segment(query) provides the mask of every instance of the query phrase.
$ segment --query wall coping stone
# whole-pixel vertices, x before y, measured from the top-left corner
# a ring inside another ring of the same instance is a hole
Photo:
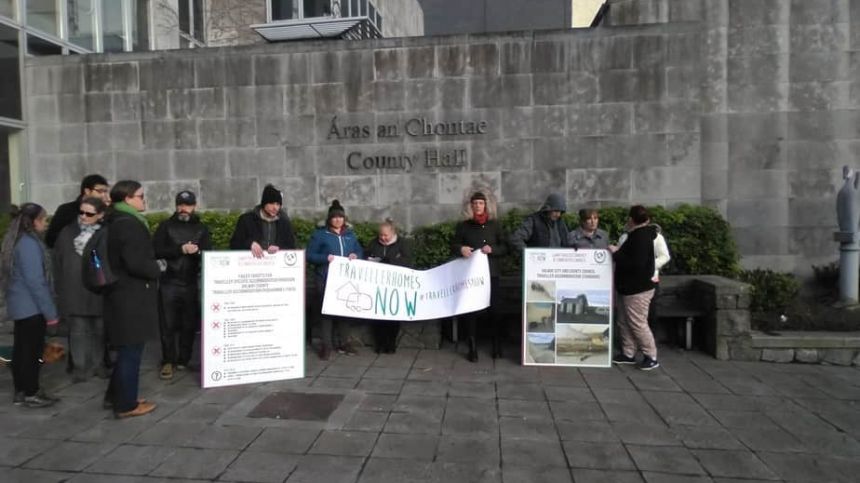
[[[758,331],[753,331],[751,335],[752,339],[752,346],[756,348],[815,348],[860,349],[860,332],[813,332],[791,331],[779,332],[779,336],[767,335]]]

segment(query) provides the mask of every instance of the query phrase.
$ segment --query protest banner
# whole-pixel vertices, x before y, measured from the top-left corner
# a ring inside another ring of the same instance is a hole
[[[522,358],[524,365],[611,367],[613,270],[611,254],[607,250],[539,249],[528,248],[523,252],[523,335]]]
[[[330,263],[322,312],[322,314],[386,321],[415,321],[442,318],[480,310],[489,306],[490,294],[490,281],[488,260],[485,254],[477,252],[468,258],[459,258],[435,268],[422,271],[388,264],[338,257]]]
[[[303,250],[282,250],[275,254],[265,254],[263,258],[254,258],[249,250],[207,252],[203,253],[203,313],[201,345],[202,361],[201,379],[204,388],[298,378],[304,377],[305,319],[305,258]]]

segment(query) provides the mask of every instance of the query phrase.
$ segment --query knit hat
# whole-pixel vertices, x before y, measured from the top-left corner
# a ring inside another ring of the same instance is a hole
[[[188,190],[183,190],[177,194],[175,201],[175,205],[197,205],[196,199],[196,195],[192,192]]]
[[[482,200],[486,202],[487,201],[487,197],[484,193],[480,191],[477,191],[471,195],[470,202],[472,202],[478,200]]]
[[[264,188],[262,194],[261,201],[261,205],[265,205],[270,203],[274,203],[283,204],[283,198],[281,192],[272,185],[268,183]]]
[[[345,217],[345,211],[339,201],[335,199],[332,203],[328,210],[327,220],[336,217]]]

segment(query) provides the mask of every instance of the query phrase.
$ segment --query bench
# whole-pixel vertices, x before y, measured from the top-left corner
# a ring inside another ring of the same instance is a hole
[[[675,283],[668,277],[661,281],[660,289],[657,298],[653,301],[656,319],[681,319],[685,320],[684,331],[684,346],[686,350],[692,350],[692,327],[695,319],[703,317],[705,313],[697,303],[687,284]]]

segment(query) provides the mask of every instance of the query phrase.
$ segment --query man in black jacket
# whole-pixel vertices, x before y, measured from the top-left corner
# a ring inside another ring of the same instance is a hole
[[[60,231],[69,224],[77,220],[80,203],[80,200],[87,197],[95,197],[100,198],[109,206],[111,202],[109,195],[110,191],[108,181],[102,176],[98,174],[90,174],[83,178],[81,183],[79,196],[73,201],[60,205],[56,210],[52,218],[45,236],[45,243],[49,248],[53,248]]]
[[[156,258],[163,260],[167,264],[160,278],[160,296],[162,307],[160,328],[163,358],[160,378],[172,380],[175,370],[183,370],[188,366],[192,353],[194,338],[200,322],[199,303],[199,278],[201,267],[201,252],[207,250],[211,250],[211,237],[208,229],[195,213],[196,205],[196,197],[193,192],[187,190],[179,192],[176,198],[176,212],[158,226],[153,239]]]
[[[260,205],[241,215],[238,220],[233,234],[230,241],[230,249],[235,250],[245,250],[250,249],[255,257],[262,258],[265,253],[275,254],[281,249],[296,249],[295,237],[289,218],[283,208],[283,198],[281,192],[268,183],[263,190]]]
[[[525,217],[522,223],[510,237],[510,244],[516,251],[520,252],[527,247],[552,248],[568,248],[568,227],[560,217],[566,212],[566,203],[563,196],[557,193],[550,193],[539,210]]]

